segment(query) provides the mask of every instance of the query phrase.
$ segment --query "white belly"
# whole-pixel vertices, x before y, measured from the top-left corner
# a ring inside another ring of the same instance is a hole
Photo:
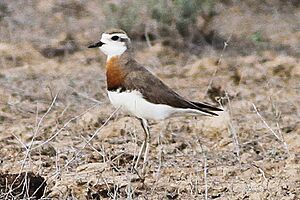
[[[167,118],[171,116],[177,109],[167,105],[159,104],[154,104],[147,101],[142,97],[141,93],[137,91],[125,92],[120,92],[122,93],[108,91],[108,96],[112,104],[116,107],[122,106],[121,107],[129,112],[139,118],[150,119],[159,120]]]

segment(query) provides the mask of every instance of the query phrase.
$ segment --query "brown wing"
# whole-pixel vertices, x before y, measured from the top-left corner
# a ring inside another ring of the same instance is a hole
[[[123,85],[123,89],[128,90],[138,90],[143,96],[146,100],[152,103],[157,104],[166,104],[176,108],[187,108],[196,109],[203,112],[213,115],[218,115],[210,111],[221,111],[221,109],[206,104],[193,102],[187,100],[181,96],[171,89],[166,85],[159,79],[146,69],[142,66],[135,62],[131,62],[130,65],[131,69],[127,74],[124,80]]]

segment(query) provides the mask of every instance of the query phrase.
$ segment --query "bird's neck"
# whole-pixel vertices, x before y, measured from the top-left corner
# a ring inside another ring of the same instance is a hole
[[[121,49],[115,49],[114,51],[110,51],[108,55],[107,53],[107,63],[111,58],[116,57],[121,57],[126,59],[130,59],[128,58],[132,57],[133,53],[133,48],[129,47],[131,46],[126,46],[125,50]]]
[[[119,89],[122,85],[124,79],[126,75],[126,74],[122,67],[122,61],[121,56],[113,56],[109,58],[108,59],[106,63],[106,72],[107,84],[107,88],[109,91],[113,91]]]

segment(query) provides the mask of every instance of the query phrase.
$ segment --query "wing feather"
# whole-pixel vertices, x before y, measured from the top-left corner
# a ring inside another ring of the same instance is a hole
[[[170,88],[145,68],[136,62],[132,62],[134,63],[129,63],[131,68],[135,69],[129,71],[124,79],[123,86],[122,86],[124,90],[138,90],[143,96],[146,100],[152,103],[157,104],[166,104],[176,108],[186,108],[195,109],[208,114],[217,116],[218,115],[212,111],[222,111],[222,109],[213,106],[205,103],[195,102],[190,101],[181,96]]]

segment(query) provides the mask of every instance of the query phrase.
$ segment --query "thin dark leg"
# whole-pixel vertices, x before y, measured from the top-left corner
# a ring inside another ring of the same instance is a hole
[[[148,156],[150,144],[150,134],[149,127],[147,122],[148,121],[144,119],[140,120],[142,121],[142,125],[145,133],[145,137],[144,142],[146,145],[144,155],[144,159],[143,163],[142,174],[144,174],[145,170],[146,165],[147,167]]]
[[[140,160],[142,153],[143,151],[144,153],[145,145],[145,141],[143,141],[142,145],[139,152],[136,162],[134,166],[135,170],[136,169],[138,168],[138,164]]]
[[[142,174],[144,173],[144,170],[146,166],[148,153],[149,149],[150,141],[150,134],[148,125],[147,120],[138,118],[140,121],[144,131],[145,135],[145,137],[140,150],[139,153],[138,157],[135,164],[135,169],[137,169],[138,164],[140,160],[142,154],[144,151],[144,159],[143,163]]]

